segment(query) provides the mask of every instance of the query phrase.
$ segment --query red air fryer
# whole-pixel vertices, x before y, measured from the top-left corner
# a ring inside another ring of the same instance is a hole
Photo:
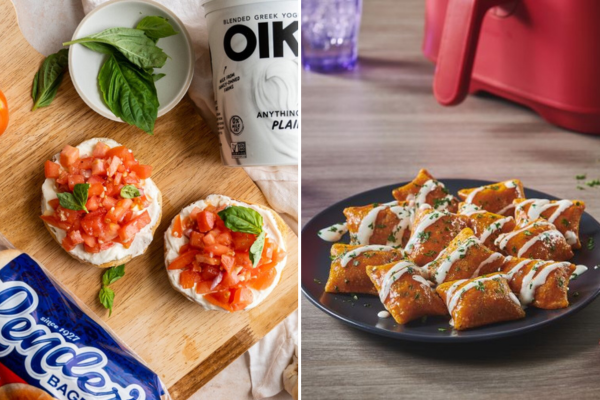
[[[426,0],[426,25],[423,49],[425,55],[437,65],[434,82],[435,97],[442,105],[456,105],[463,101],[468,93],[486,91],[530,107],[551,123],[576,131],[600,134],[600,0]]]

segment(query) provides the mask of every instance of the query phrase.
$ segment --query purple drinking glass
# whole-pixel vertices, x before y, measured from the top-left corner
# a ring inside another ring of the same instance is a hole
[[[303,67],[308,70],[323,72],[334,72],[351,70],[356,66],[358,51],[357,47],[362,8],[362,0],[302,0],[302,52],[301,56]]]

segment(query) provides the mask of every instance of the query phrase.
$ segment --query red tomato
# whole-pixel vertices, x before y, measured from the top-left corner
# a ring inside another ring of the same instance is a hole
[[[226,246],[230,246],[232,242],[232,236],[230,232],[226,231],[221,233],[216,237],[216,243]]]
[[[60,229],[66,230],[70,229],[71,225],[65,222],[59,220],[54,217],[55,216],[42,215],[40,218],[44,221],[50,225]]]
[[[241,267],[249,269],[253,268],[253,265],[249,257],[249,253],[247,252],[242,252],[240,253],[236,253],[235,258],[235,266],[238,267],[242,266]]]
[[[93,150],[92,157],[97,158],[106,158],[107,154],[110,149],[110,146],[103,142],[98,142],[95,146]]]
[[[194,231],[193,231],[190,237],[190,246],[200,249],[202,249],[204,246],[203,238],[205,235],[201,233]]]
[[[209,233],[204,235],[203,240],[203,241],[205,244],[206,245],[212,245],[216,244],[216,239],[214,234],[212,233],[214,232],[209,232]]]
[[[78,161],[79,157],[79,149],[76,148],[69,145],[66,145],[61,152],[60,157],[60,163],[66,168],[70,166],[75,164]]]
[[[89,183],[91,185],[98,183],[102,184],[102,186],[105,182],[105,179],[99,176],[93,175],[92,176],[88,178],[87,183]]]
[[[70,224],[71,225],[75,224],[80,218],[80,212],[78,211],[62,208],[64,207],[58,206],[55,212],[55,216],[58,220],[66,222]]]
[[[248,285],[252,288],[256,290],[262,290],[266,289],[271,286],[277,275],[277,272],[275,268],[275,264],[269,264],[257,268],[258,272],[255,278],[249,281]]]
[[[248,251],[256,239],[256,235],[251,234],[247,233],[237,232],[231,232],[234,249],[237,251]]]
[[[231,274],[233,270],[235,262],[235,258],[231,256],[225,254],[221,256],[221,262],[228,274]]]
[[[123,225],[119,230],[118,234],[122,241],[129,241],[133,239],[137,233],[151,222],[151,218],[147,210],[141,214],[128,223]]]
[[[46,161],[44,166],[45,172],[45,177],[48,179],[55,179],[59,178],[60,174],[60,165],[51,161],[47,160],[49,161]]]
[[[88,200],[86,204],[86,209],[89,211],[93,211],[97,210],[100,206],[100,198],[97,196],[91,196]]]
[[[201,276],[204,281],[212,281],[219,273],[220,272],[218,267],[210,265],[205,265],[202,269]]]
[[[178,214],[175,218],[172,230],[172,236],[176,237],[177,238],[181,238],[183,235],[183,231],[180,214],[179,216]]]
[[[199,213],[197,217],[198,229],[201,232],[207,232],[213,229],[215,223],[216,215],[209,211],[204,210]]]
[[[106,224],[104,222],[106,211],[104,208],[99,208],[98,210],[90,212],[83,217],[81,221],[81,226],[86,234],[91,236],[98,237],[102,232],[105,228]]]
[[[81,170],[87,170],[92,169],[92,164],[94,160],[92,157],[87,157],[79,160],[78,168]]]
[[[231,290],[225,290],[216,292],[205,295],[205,299],[211,303],[215,305],[219,306],[227,310],[231,310],[230,304],[231,294]]]
[[[115,185],[119,185],[121,182],[123,175],[121,172],[117,172],[114,177],[114,181],[113,179]]]
[[[102,241],[102,243],[107,243],[115,239],[119,236],[118,233],[120,227],[118,224],[114,223],[107,223],[102,231],[98,236],[98,242]]]
[[[116,157],[112,157],[110,160],[107,170],[107,174],[109,177],[114,175],[118,170],[118,168],[121,164],[122,162],[120,158]]]
[[[62,243],[62,247],[67,251],[71,251],[77,246],[71,240],[69,236],[67,236],[63,239]]]
[[[221,260],[217,258],[213,257],[209,257],[205,255],[201,254],[199,254],[195,257],[197,261],[202,264],[206,264],[210,265],[217,266],[221,264]]]
[[[90,187],[88,191],[88,195],[91,196],[99,196],[103,194],[104,192],[104,188],[102,184],[103,183],[93,183],[87,182],[90,183]]]
[[[110,209],[107,215],[107,218],[114,222],[121,222],[126,212],[130,209],[133,202],[131,199],[120,199],[115,206]]]
[[[86,246],[92,247],[96,246],[97,243],[96,238],[85,233],[81,233],[81,235],[83,239]]]
[[[140,182],[140,180],[135,172],[131,172],[126,175],[124,175],[123,180],[124,183],[129,184],[136,184]]]
[[[95,159],[92,163],[92,175],[98,175],[102,176],[106,175],[107,171],[106,165],[103,159]]]
[[[82,175],[69,175],[68,180],[68,185],[70,190],[73,191],[76,184],[81,184],[85,183],[85,177]]]
[[[190,250],[182,254],[172,261],[168,268],[170,270],[179,269],[183,269],[194,261],[195,257],[199,252],[198,250]]]
[[[128,150],[125,146],[119,146],[117,147],[111,148],[107,153],[108,158],[109,157],[114,157],[114,156],[118,157],[123,161],[130,161],[134,160],[134,158],[133,153]]]
[[[253,294],[251,290],[246,288],[239,288],[234,291],[232,300],[231,305],[231,310],[236,311],[244,309],[253,302]]]
[[[212,291],[211,287],[212,283],[209,281],[200,281],[202,282],[198,282],[196,288],[196,293],[201,294],[206,294],[211,292]]]
[[[49,201],[48,202],[48,203],[52,209],[56,210],[60,204],[60,200],[57,198]]]
[[[114,198],[106,195],[102,201],[102,206],[108,210],[109,210],[117,204],[118,200]]]
[[[201,281],[200,280],[200,274],[197,272],[185,270],[181,272],[180,277],[180,284],[183,289],[186,289],[193,288],[196,283]]]
[[[148,165],[135,165],[131,167],[131,171],[136,173],[137,177],[141,179],[145,179],[150,178],[150,177],[152,173],[152,167]]]
[[[72,243],[75,245],[85,242],[79,230],[75,230],[70,232],[69,232],[68,236]]]
[[[229,248],[229,247],[217,244],[212,244],[214,245],[206,246],[205,248],[205,252],[214,256],[221,256],[225,254],[232,253],[234,252]]]
[[[9,114],[7,102],[6,98],[2,92],[1,90],[0,93],[0,135],[2,135],[5,131],[8,125],[9,118]]]

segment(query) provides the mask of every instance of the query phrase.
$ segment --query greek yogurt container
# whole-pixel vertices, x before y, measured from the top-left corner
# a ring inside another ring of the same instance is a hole
[[[217,118],[222,159],[224,164],[230,166],[281,165],[298,165],[300,122],[298,41],[299,37],[298,0],[202,0],[208,25]]]

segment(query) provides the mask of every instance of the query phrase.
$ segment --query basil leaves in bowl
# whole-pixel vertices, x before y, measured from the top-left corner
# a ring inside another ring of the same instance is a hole
[[[188,91],[193,75],[194,53],[190,37],[181,21],[170,11],[160,4],[147,0],[119,0],[106,3],[96,8],[85,17],[77,28],[69,45],[69,69],[74,86],[81,97],[90,107],[104,117],[117,121],[123,121],[136,126],[150,134],[154,134],[154,121],[174,108]]]

